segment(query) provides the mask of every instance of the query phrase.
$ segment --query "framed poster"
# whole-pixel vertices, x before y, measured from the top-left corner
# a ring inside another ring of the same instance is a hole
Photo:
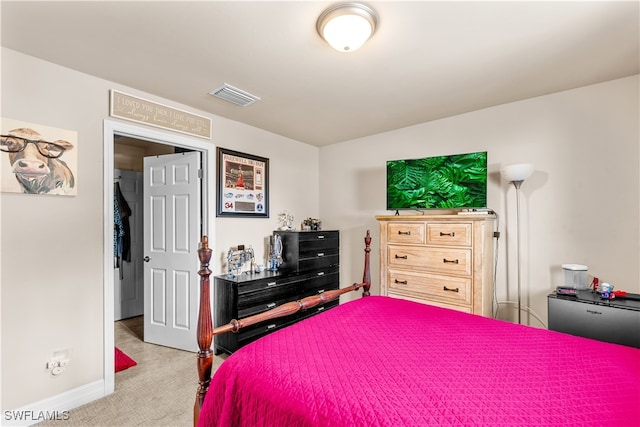
[[[269,159],[226,149],[218,147],[217,152],[217,216],[252,217],[269,217]]]

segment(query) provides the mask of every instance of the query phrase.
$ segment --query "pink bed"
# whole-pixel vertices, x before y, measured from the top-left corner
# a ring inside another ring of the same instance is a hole
[[[615,426],[640,425],[640,349],[586,339],[392,298],[369,296],[344,304],[255,341],[228,357],[215,372],[199,416],[198,426],[449,426],[487,425],[492,426]]]

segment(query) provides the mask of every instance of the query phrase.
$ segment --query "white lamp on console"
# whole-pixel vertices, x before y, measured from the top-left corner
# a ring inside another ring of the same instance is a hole
[[[503,167],[501,171],[502,178],[513,184],[516,190],[517,207],[516,216],[517,240],[517,280],[518,302],[518,323],[521,324],[521,277],[520,230],[519,218],[520,216],[520,188],[523,182],[533,174],[533,165],[529,164],[515,164]]]

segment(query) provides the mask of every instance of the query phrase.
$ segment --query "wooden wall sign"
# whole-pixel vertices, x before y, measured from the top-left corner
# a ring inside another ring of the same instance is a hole
[[[110,116],[124,119],[199,137],[211,140],[212,124],[211,119],[203,116],[198,115],[150,101],[111,89]]]

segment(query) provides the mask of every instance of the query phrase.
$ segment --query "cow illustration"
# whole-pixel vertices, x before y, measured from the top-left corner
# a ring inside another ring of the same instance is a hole
[[[67,151],[74,147],[70,142],[63,140],[58,140],[51,142],[45,141],[37,131],[29,128],[18,128],[9,131],[7,135],[0,135],[0,151],[7,152],[12,170],[24,193],[39,194],[67,194],[75,187],[75,179],[73,173],[64,161],[59,158]]]

